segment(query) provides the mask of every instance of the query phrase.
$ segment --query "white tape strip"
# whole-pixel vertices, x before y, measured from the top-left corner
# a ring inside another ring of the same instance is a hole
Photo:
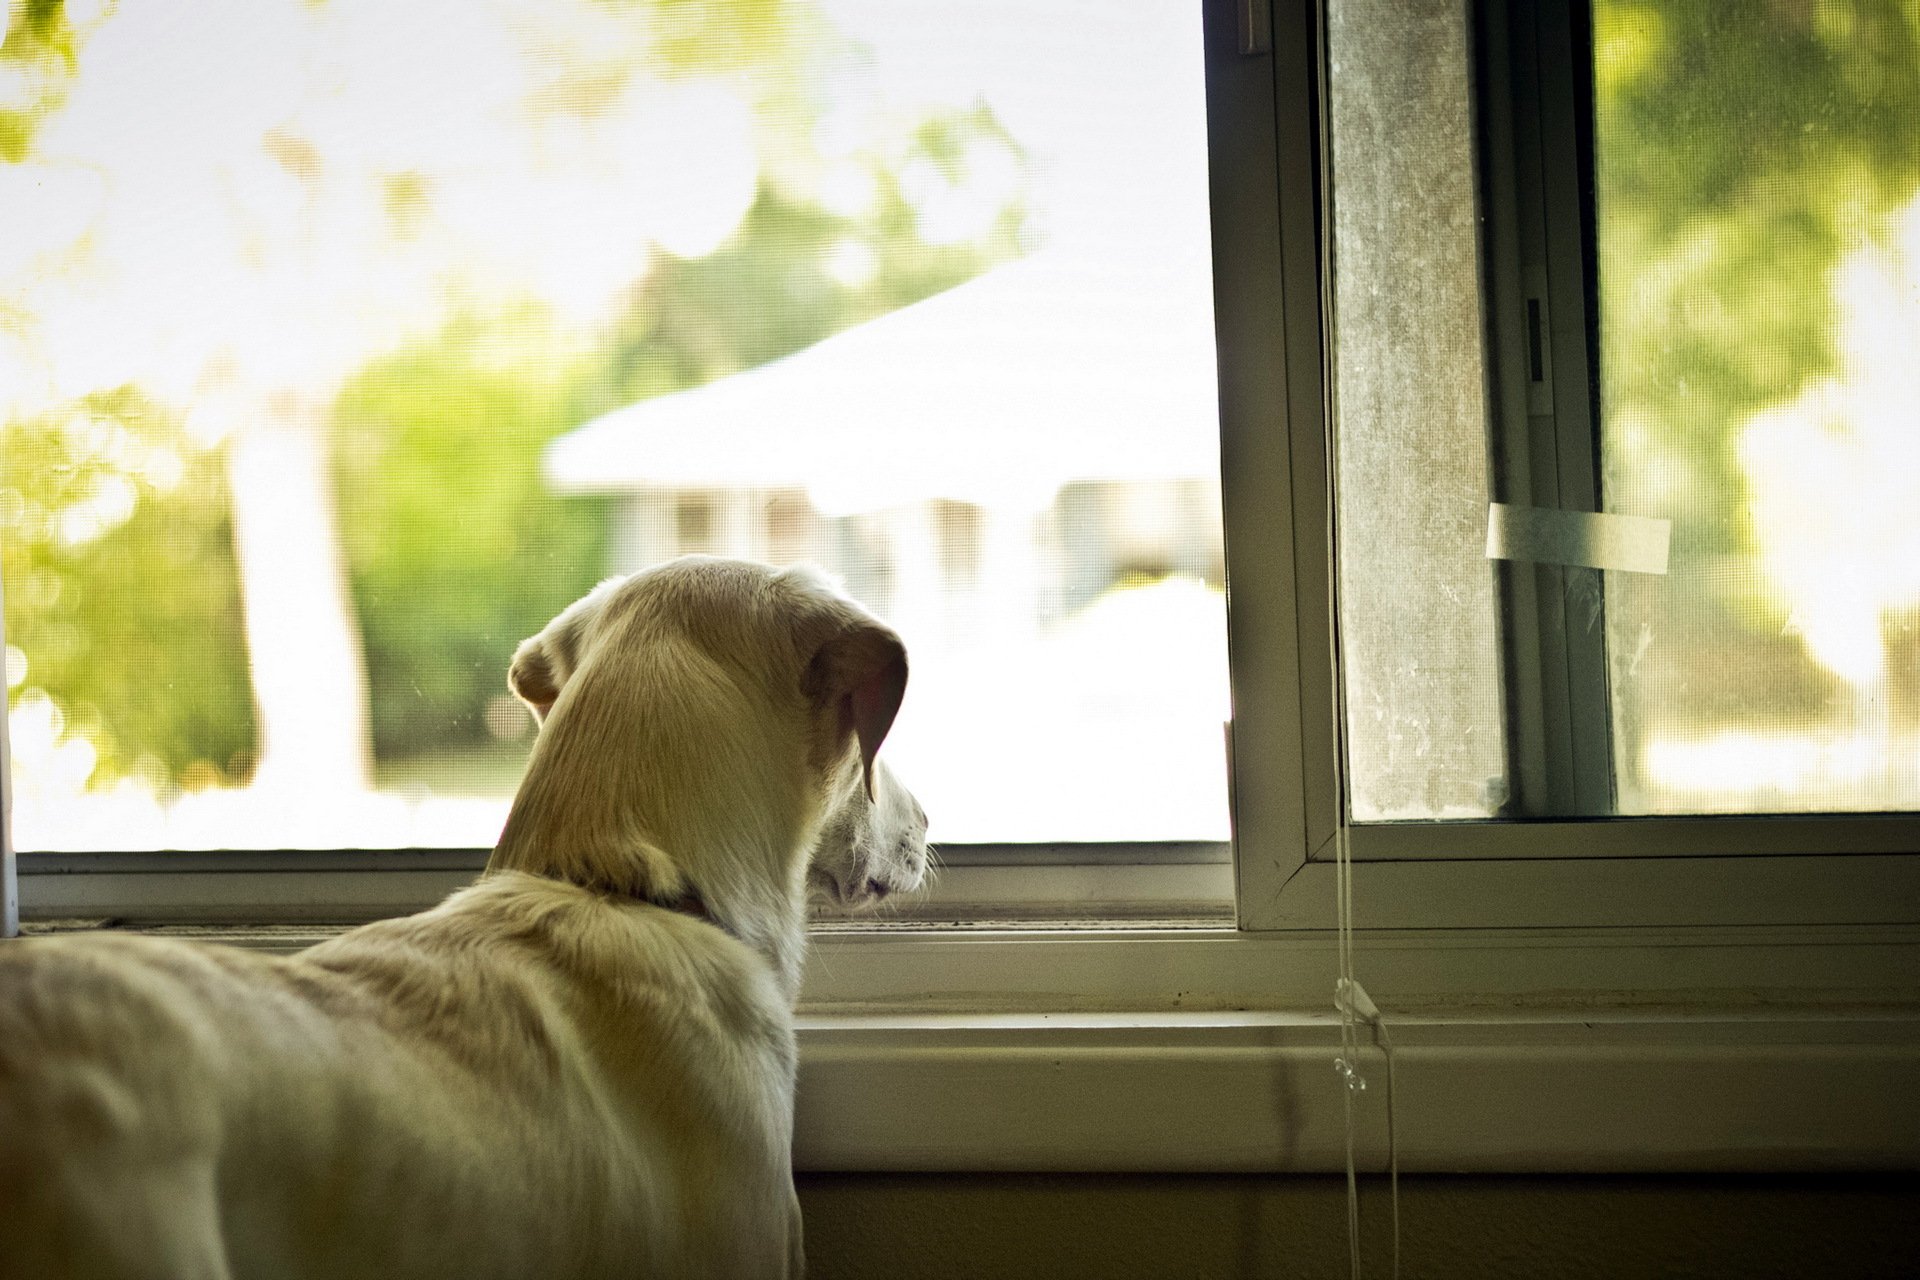
[[[1490,503],[1486,555],[1491,559],[1554,564],[1654,574],[1667,573],[1671,522],[1662,519],[1601,513],[1578,512]]]

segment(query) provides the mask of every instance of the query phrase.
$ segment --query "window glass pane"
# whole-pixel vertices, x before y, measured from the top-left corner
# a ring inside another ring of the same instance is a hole
[[[19,845],[27,849],[491,845],[532,730],[503,684],[513,645],[600,578],[693,550],[824,564],[907,636],[914,682],[888,750],[948,841],[1224,839],[1226,674],[1199,13],[1183,2],[1100,8],[974,0],[932,7],[866,0],[579,1],[205,0],[160,4],[15,5],[0,72],[0,393],[6,436],[0,514]]]
[[[1665,577],[1611,574],[1606,600],[1621,810],[1636,812],[1902,809],[1920,804],[1920,437],[1914,429],[1920,374],[1920,11],[1899,4],[1732,5],[1602,0],[1593,7],[1602,459],[1609,506],[1672,520],[1671,568]]]
[[[1920,11],[1889,4],[1727,5],[1665,0],[1459,6],[1335,0],[1326,19],[1339,622],[1349,806],[1356,820],[1909,810],[1920,802],[1920,461],[1911,414],[1920,392]],[[1629,568],[1604,539],[1631,535],[1665,547]]]

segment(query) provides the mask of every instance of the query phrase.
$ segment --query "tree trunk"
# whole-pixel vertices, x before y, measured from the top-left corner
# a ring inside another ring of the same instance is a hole
[[[358,629],[352,609],[335,520],[322,413],[290,395],[268,397],[253,420],[230,443],[229,472],[234,538],[259,733],[259,756],[252,786],[264,790],[314,796],[367,791],[371,785],[367,687]]]

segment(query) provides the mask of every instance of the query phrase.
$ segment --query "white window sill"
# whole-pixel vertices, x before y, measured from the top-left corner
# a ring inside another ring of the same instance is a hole
[[[1393,1037],[1400,1167],[1406,1171],[1586,1172],[1879,1170],[1920,1166],[1920,932],[1903,926],[1816,929],[1387,931],[1359,937],[1359,973],[1386,1012]],[[1344,1167],[1344,1101],[1333,1065],[1340,1037],[1330,1006],[1334,954],[1326,934],[1252,935],[1221,929],[935,930],[906,926],[816,931],[799,1021],[801,1056],[795,1166],[812,1171],[1335,1171]],[[1384,1171],[1387,1074],[1379,1053],[1361,1054],[1369,1088],[1356,1097],[1361,1169]],[[287,951],[316,940],[324,925],[250,929],[167,927],[162,930]]]
[[[1399,1164],[1406,1171],[1588,1172],[1866,1170],[1920,1165],[1920,934],[1905,928],[1390,932],[1359,936],[1357,969],[1386,1013],[1394,1047]],[[803,1006],[796,1166],[817,1171],[1332,1171],[1344,1169],[1345,1145],[1331,938],[1193,930],[991,933],[816,933]],[[1360,1168],[1384,1171],[1387,1074],[1379,1052],[1361,1053],[1368,1089],[1357,1097]]]
[[[1008,1171],[1329,1172],[1345,1168],[1343,1098],[1333,1066],[1340,1033],[1331,1015],[1161,1013],[1152,1015],[803,1016],[795,1161],[808,1171]],[[1574,1172],[1853,1170],[1912,1168],[1920,1159],[1920,1110],[1912,1100],[1920,1069],[1920,1020],[1910,1011],[1893,1015],[1591,1011],[1506,1017],[1461,1015],[1391,1021],[1400,1169],[1405,1171]],[[1358,1096],[1360,1169],[1385,1171],[1386,1072],[1378,1052],[1364,1052],[1368,1088]]]

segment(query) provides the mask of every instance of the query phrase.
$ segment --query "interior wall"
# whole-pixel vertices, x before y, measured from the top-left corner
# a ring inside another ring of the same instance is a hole
[[[917,1277],[1153,1280],[1347,1277],[1345,1182],[1337,1176],[936,1175],[812,1174],[798,1178],[812,1280],[912,1280]],[[1913,1176],[1788,1176],[1754,1177],[1612,1177],[1425,1176],[1401,1179],[1402,1277],[1552,1280],[1600,1277],[1870,1278],[1920,1276],[1920,1180]],[[1362,1192],[1367,1276],[1389,1276],[1385,1180],[1368,1180]]]

